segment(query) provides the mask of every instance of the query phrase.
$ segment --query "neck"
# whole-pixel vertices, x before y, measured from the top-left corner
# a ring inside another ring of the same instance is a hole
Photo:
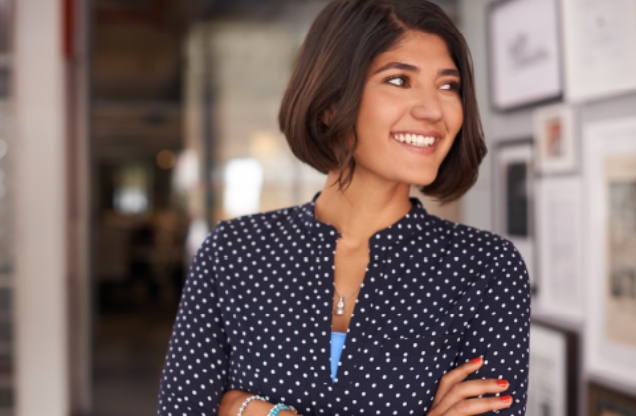
[[[354,176],[349,186],[343,190],[338,189],[337,180],[338,172],[331,172],[328,176],[325,186],[315,203],[315,215],[317,220],[333,225],[346,240],[366,244],[372,235],[396,222],[406,214],[411,208],[409,197],[410,185],[402,183],[380,183]]]

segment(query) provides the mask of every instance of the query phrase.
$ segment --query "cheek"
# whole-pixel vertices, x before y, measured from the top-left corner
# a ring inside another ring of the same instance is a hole
[[[398,115],[403,104],[403,100],[390,94],[386,94],[370,88],[364,92],[361,101],[357,119],[357,125],[360,129],[364,129],[368,131],[378,131],[378,129],[386,130],[390,128],[392,123]]]
[[[457,131],[458,131],[462,128],[464,121],[464,116],[463,109],[460,105],[459,110],[459,111],[457,119]]]
[[[373,104],[374,100],[371,93],[366,89],[365,89],[360,100],[360,105],[358,111],[358,116],[357,118],[359,126],[363,122],[367,121],[372,118],[375,110]]]
[[[464,120],[464,115],[462,102],[458,100],[454,100],[453,102],[449,102],[446,107],[445,116],[448,130],[456,134],[460,130],[463,124]]]
[[[464,119],[464,111],[462,102],[460,101],[461,102],[457,103],[456,110],[456,119],[457,131],[459,131],[463,125]]]

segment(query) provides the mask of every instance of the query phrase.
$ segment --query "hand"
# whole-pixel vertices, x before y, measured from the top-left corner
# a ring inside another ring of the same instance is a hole
[[[468,375],[478,370],[483,364],[483,359],[479,357],[448,372],[441,378],[439,384],[433,404],[426,416],[471,416],[495,410],[499,410],[507,408],[513,403],[510,395],[484,398],[476,398],[482,395],[492,393],[499,393],[507,390],[509,386],[507,381],[498,379],[483,379],[464,381]]]

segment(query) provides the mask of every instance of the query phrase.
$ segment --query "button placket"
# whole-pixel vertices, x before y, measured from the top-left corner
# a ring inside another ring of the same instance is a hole
[[[381,244],[371,245],[370,252],[370,258],[365,275],[349,326],[347,337],[340,361],[336,386],[342,386],[346,389],[354,381],[351,377],[352,371],[356,366],[365,363],[356,359],[364,356],[363,348],[368,347],[369,335],[367,331],[371,322],[376,315],[375,305],[379,300],[379,291],[383,277],[386,273],[386,257],[389,252],[380,250]]]

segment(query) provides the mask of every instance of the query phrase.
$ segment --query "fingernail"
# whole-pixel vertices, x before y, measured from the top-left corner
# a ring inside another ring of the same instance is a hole
[[[498,383],[499,387],[502,387],[503,388],[508,386],[508,382],[505,380],[497,380],[497,385]]]
[[[500,396],[500,401],[505,402],[510,402],[512,399],[510,395],[506,395],[504,396]]]
[[[476,364],[481,362],[482,360],[482,358],[480,357],[476,357],[478,358],[475,358],[470,361],[472,364]]]

